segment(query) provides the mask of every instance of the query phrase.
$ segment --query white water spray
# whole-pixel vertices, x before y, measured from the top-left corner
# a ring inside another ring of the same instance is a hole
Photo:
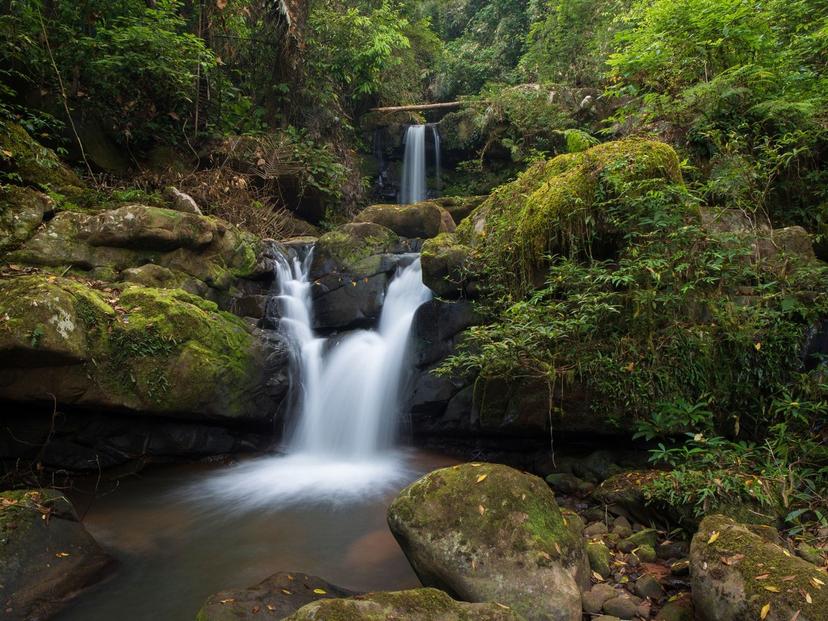
[[[401,455],[391,449],[406,375],[406,351],[413,318],[418,307],[430,299],[432,292],[423,284],[419,257],[399,269],[389,287],[377,331],[359,330],[334,340],[317,337],[313,332],[308,260],[280,260],[277,269],[279,286],[280,330],[291,344],[301,380],[299,422],[289,443],[287,456],[257,460],[239,466],[207,483],[211,493],[250,507],[297,502],[340,502],[384,493],[404,480],[408,475]]]
[[[402,204],[412,204],[425,200],[427,195],[426,172],[425,125],[415,125],[408,127],[405,137],[405,147],[400,202]]]

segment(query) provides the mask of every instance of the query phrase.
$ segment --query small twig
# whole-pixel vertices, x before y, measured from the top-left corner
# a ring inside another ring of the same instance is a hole
[[[82,141],[77,131],[68,103],[68,99],[63,81],[55,60],[52,51],[44,21],[39,7],[37,8],[38,15],[44,39],[51,63],[59,84],[63,106],[70,125],[79,147],[81,154],[83,160],[94,185],[98,188],[98,183],[87,157]]]

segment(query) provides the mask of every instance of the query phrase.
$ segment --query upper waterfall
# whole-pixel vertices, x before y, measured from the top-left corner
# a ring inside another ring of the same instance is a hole
[[[423,201],[428,197],[429,191],[427,183],[427,169],[426,128],[430,126],[434,149],[434,176],[435,186],[432,190],[439,189],[441,172],[441,139],[436,124],[429,125],[413,125],[408,127],[404,139],[405,146],[400,197],[400,204],[411,204]]]

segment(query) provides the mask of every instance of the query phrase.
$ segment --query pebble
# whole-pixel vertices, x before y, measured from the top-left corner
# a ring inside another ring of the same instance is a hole
[[[586,592],[582,595],[583,611],[589,614],[595,614],[600,613],[605,602],[612,598],[617,597],[618,591],[610,585],[601,583],[596,585],[590,590]]]
[[[625,620],[633,619],[638,614],[638,605],[630,598],[624,595],[620,595],[605,602],[603,606],[603,611],[607,614],[615,616]]]
[[[640,596],[656,602],[660,601],[664,595],[664,590],[659,582],[651,574],[644,574],[635,582],[635,592]]]
[[[608,529],[605,523],[601,522],[596,522],[591,524],[586,528],[584,530],[584,535],[587,537],[593,537],[609,533],[608,532]]]

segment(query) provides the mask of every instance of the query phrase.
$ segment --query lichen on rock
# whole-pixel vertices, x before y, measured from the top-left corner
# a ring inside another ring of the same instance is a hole
[[[430,473],[402,491],[388,509],[388,524],[424,585],[442,588],[463,600],[477,602],[496,601],[507,605],[529,620],[579,621],[581,617],[581,589],[587,587],[589,572],[584,543],[581,537],[570,528],[568,520],[562,515],[548,486],[540,479],[505,466],[492,464],[464,464]]]

